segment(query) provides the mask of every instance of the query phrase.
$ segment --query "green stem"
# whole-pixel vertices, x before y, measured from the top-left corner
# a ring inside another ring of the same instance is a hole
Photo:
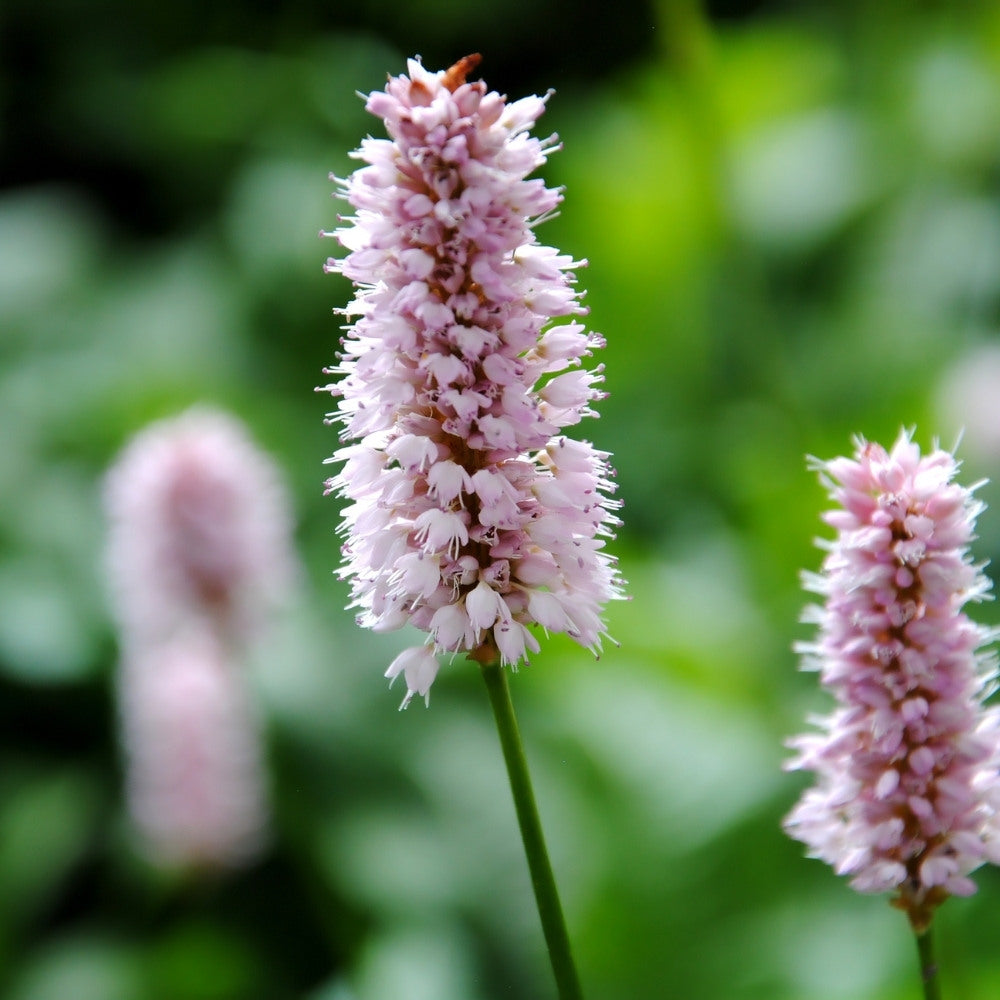
[[[919,957],[924,1000],[941,1000],[937,966],[934,959],[932,933],[929,925],[924,931],[915,931],[915,934]]]
[[[506,673],[497,661],[480,664],[489,695],[505,761],[537,905],[560,1000],[582,1000],[582,993],[571,950],[554,876],[545,843],[540,820],[507,681]]]

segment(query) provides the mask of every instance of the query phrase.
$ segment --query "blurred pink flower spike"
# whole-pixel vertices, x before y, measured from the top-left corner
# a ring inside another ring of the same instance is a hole
[[[130,811],[147,853],[159,864],[182,868],[211,869],[233,867],[254,859],[264,843],[267,819],[259,734],[244,676],[209,628],[195,626],[189,634],[180,634],[121,665],[120,704],[128,764],[127,793]]]
[[[107,559],[110,588],[120,633],[119,698],[126,756],[128,800],[135,824],[154,860],[182,867],[223,867],[247,861],[262,842],[266,821],[264,781],[258,730],[241,661],[251,651],[276,606],[289,599],[299,570],[291,541],[292,524],[289,503],[277,468],[252,442],[239,421],[215,410],[197,408],[144,429],[129,443],[107,476],[105,495],[109,524]]]
[[[286,490],[276,465],[253,444],[242,424],[233,417],[208,407],[195,407],[173,419],[156,422],[134,436],[107,476],[105,498],[109,518],[108,569],[115,609],[124,643],[144,645],[168,640],[196,619],[205,622],[228,642],[238,645],[251,642],[271,611],[287,599],[299,571],[291,541],[293,524]]]
[[[547,100],[534,96],[513,103],[466,77],[480,60],[470,56],[445,72],[429,72],[416,60],[367,100],[367,110],[383,120],[389,139],[366,139],[354,156],[366,164],[338,184],[356,213],[332,234],[349,252],[326,269],[347,276],[356,287],[340,362],[326,372],[339,378],[322,388],[340,399],[329,420],[343,423],[342,446],[330,460],[345,464],[326,486],[346,499],[342,577],[350,580],[359,624],[382,632],[410,624],[428,634],[427,646],[411,648],[394,661],[388,676],[404,675],[408,696],[427,696],[440,654],[467,652],[514,667],[539,647],[531,626],[564,632],[598,654],[605,633],[603,603],[621,596],[621,580],[604,544],[619,523],[607,454],[560,432],[594,413],[603,371],[579,366],[604,340],[570,317],[583,315],[573,271],[584,264],[536,242],[534,227],[554,213],[563,196],[528,175],[543,164],[558,142],[529,135]]]
[[[919,935],[929,926],[935,908],[951,895],[970,895],[976,888],[968,875],[985,862],[1000,863],[1000,717],[996,708],[983,707],[995,672],[994,656],[983,649],[996,634],[975,624],[961,611],[966,602],[986,597],[990,584],[968,555],[975,520],[982,507],[970,490],[954,483],[958,466],[951,453],[938,449],[923,457],[908,433],[901,433],[890,452],[859,439],[854,457],[814,463],[837,506],[823,518],[838,533],[827,549],[821,575],[806,574],[805,587],[823,596],[825,604],[808,608],[804,620],[819,625],[817,640],[799,645],[804,669],[816,670],[838,705],[820,724],[820,731],[790,741],[798,753],[787,767],[815,772],[818,779],[785,820],[786,831],[865,893],[891,892]]]

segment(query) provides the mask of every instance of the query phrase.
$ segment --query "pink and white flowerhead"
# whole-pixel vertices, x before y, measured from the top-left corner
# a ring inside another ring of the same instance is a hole
[[[273,462],[257,448],[238,419],[213,409],[197,408],[143,429],[130,441],[107,476],[105,495],[109,524],[107,560],[113,604],[120,630],[121,661],[117,678],[129,810],[143,847],[154,861],[180,867],[217,868],[246,863],[262,845],[267,816],[265,783],[260,737],[242,659],[262,633],[261,626],[288,596],[298,571],[291,537],[292,521],[283,483]]]
[[[126,655],[118,676],[123,741],[127,759],[126,788],[128,808],[143,851],[156,863],[176,868],[219,869],[235,867],[250,862],[263,846],[269,819],[259,728],[243,672],[211,629],[197,622],[156,647]]]
[[[820,626],[816,641],[800,644],[804,668],[817,670],[838,707],[818,724],[820,731],[791,741],[798,754],[788,767],[816,772],[817,780],[785,820],[785,830],[864,893],[891,892],[918,932],[926,928],[936,907],[950,895],[968,895],[976,890],[969,874],[985,862],[1000,863],[1000,715],[983,704],[994,672],[993,658],[983,648],[995,635],[972,622],[961,610],[967,601],[983,598],[990,584],[967,554],[980,508],[971,490],[954,483],[958,465],[951,454],[937,448],[924,457],[906,432],[901,434],[890,451],[859,439],[854,457],[814,463],[837,506],[823,517],[836,531],[819,575],[806,574],[806,586],[824,597],[824,605],[807,608],[806,619]]]
[[[532,626],[566,633],[595,652],[601,648],[603,603],[620,595],[620,579],[604,544],[618,523],[607,454],[561,433],[593,412],[602,373],[581,364],[604,341],[573,318],[583,314],[572,272],[583,263],[537,243],[533,228],[556,210],[562,194],[528,175],[544,163],[557,138],[537,139],[529,131],[544,109],[544,97],[511,102],[466,77],[480,60],[474,55],[443,72],[429,72],[416,60],[367,100],[367,110],[383,120],[389,139],[366,139],[354,155],[365,164],[339,185],[356,212],[333,234],[349,253],[326,268],[346,275],[356,286],[340,363],[326,372],[340,377],[325,388],[340,400],[329,420],[342,422],[344,444],[331,459],[345,464],[326,486],[346,498],[343,578],[350,579],[360,624],[383,632],[410,624],[427,633],[427,645],[403,651],[386,673],[406,680],[408,696],[427,695],[442,654],[461,652],[515,666],[539,648]]]
[[[206,622],[228,641],[245,642],[273,608],[287,598],[297,572],[289,502],[280,474],[271,459],[260,451],[237,418],[207,407],[195,407],[176,417],[152,423],[131,439],[106,478],[105,502],[110,524],[107,557],[112,596],[125,645],[160,644],[198,619]]]

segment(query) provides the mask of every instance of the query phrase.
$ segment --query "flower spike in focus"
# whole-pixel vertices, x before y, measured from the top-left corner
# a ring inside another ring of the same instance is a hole
[[[537,243],[533,227],[554,212],[563,196],[530,175],[544,163],[558,138],[537,139],[529,131],[545,108],[544,97],[511,102],[468,77],[480,60],[473,54],[443,72],[428,72],[417,59],[367,100],[367,110],[383,121],[388,139],[367,138],[355,155],[364,164],[340,185],[354,212],[333,235],[348,253],[327,263],[327,271],[344,274],[355,286],[340,363],[326,371],[336,379],[323,388],[339,400],[329,419],[341,423],[343,445],[330,460],[344,464],[326,487],[346,499],[342,576],[350,581],[359,624],[381,632],[411,625],[427,634],[426,646],[404,651],[389,669],[389,677],[403,673],[409,698],[427,695],[440,655],[461,652],[515,667],[539,647],[532,626],[564,632],[596,652],[606,634],[601,615],[605,601],[621,596],[621,580],[605,545],[619,523],[607,453],[563,435],[603,398],[601,368],[584,369],[582,363],[604,340],[584,327],[574,271],[584,263]]]
[[[864,893],[890,892],[919,935],[927,931],[935,908],[950,896],[975,892],[970,873],[985,862],[1000,863],[1000,717],[996,708],[983,706],[994,671],[994,657],[983,650],[995,635],[968,619],[961,608],[986,594],[990,584],[968,555],[976,516],[982,508],[971,490],[954,483],[958,466],[952,454],[938,448],[923,457],[908,433],[901,434],[890,451],[859,439],[854,457],[815,463],[837,507],[823,517],[836,531],[819,575],[806,575],[806,587],[824,597],[824,604],[807,609],[806,619],[820,626],[816,640],[799,645],[804,668],[816,670],[838,705],[820,724],[820,731],[791,741],[798,754],[788,767],[813,771],[818,779],[785,820],[785,830]]]

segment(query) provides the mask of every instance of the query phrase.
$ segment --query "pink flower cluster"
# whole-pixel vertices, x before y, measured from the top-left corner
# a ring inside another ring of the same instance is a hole
[[[126,755],[128,806],[145,848],[157,861],[180,866],[221,866],[244,862],[260,845],[267,818],[259,737],[241,660],[260,633],[260,627],[276,603],[287,596],[297,570],[291,543],[291,520],[283,487],[274,465],[254,446],[237,420],[208,409],[196,409],[146,428],[131,441],[107,476],[105,501],[110,523],[107,558],[112,597],[120,629],[119,704]]]
[[[107,477],[105,500],[111,526],[108,550],[108,570],[123,640],[130,646],[156,644],[184,630],[193,620],[201,620],[228,641],[246,644],[271,609],[285,599],[298,569],[290,542],[292,523],[284,484],[270,459],[259,451],[236,418],[203,406],[149,426],[130,442]]]
[[[126,790],[131,817],[146,852],[158,863],[176,867],[214,868],[240,865],[258,854],[268,820],[259,734],[245,678],[228,650],[208,628],[192,626],[190,630],[145,651],[143,658],[124,661],[119,677],[119,705],[127,757]]]
[[[825,606],[807,608],[806,619],[819,625],[817,641],[800,644],[805,669],[815,669],[839,706],[819,724],[821,732],[798,737],[790,743],[799,753],[788,767],[813,771],[819,779],[785,820],[786,831],[864,892],[894,891],[894,904],[906,911],[916,929],[926,928],[935,907],[951,895],[968,895],[976,890],[968,874],[985,862],[1000,863],[1000,714],[983,705],[994,663],[982,648],[994,635],[971,621],[961,610],[966,601],[982,598],[990,584],[966,554],[980,506],[970,490],[953,483],[958,463],[942,449],[925,456],[904,432],[889,451],[859,439],[855,456],[815,464],[838,507],[823,518],[837,531],[819,575],[807,574],[806,587],[824,596]]]
[[[557,138],[539,140],[528,133],[546,104],[536,96],[510,103],[480,82],[465,82],[478,57],[469,57],[445,72],[430,73],[417,61],[367,100],[367,110],[383,119],[390,139],[366,139],[355,156],[367,164],[339,184],[356,214],[333,234],[350,253],[326,267],[351,279],[358,291],[344,314],[352,319],[339,365],[326,371],[341,378],[324,388],[341,399],[331,420],[342,421],[344,446],[331,459],[345,464],[326,486],[347,498],[343,577],[351,579],[360,624],[384,632],[410,623],[428,634],[427,643],[399,654],[386,676],[404,675],[409,693],[426,696],[438,669],[438,655],[462,651],[515,666],[540,647],[529,626],[565,633],[596,653],[601,647],[603,604],[621,593],[615,562],[603,549],[618,523],[607,454],[559,432],[593,413],[602,371],[583,368],[580,361],[604,342],[573,319],[552,324],[551,319],[584,314],[571,272],[582,263],[537,243],[532,228],[555,211],[562,194],[527,176],[544,163]]]

